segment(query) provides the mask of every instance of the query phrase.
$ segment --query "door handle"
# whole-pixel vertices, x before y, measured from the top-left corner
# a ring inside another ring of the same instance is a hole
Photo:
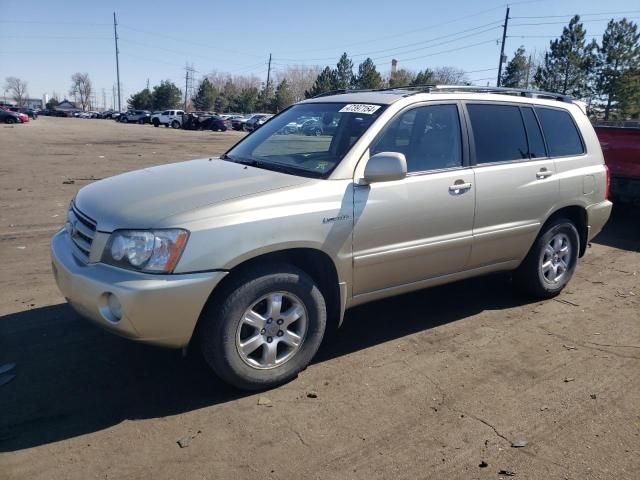
[[[536,173],[536,178],[538,179],[542,179],[550,177],[553,173],[545,168],[542,169]]]
[[[453,185],[449,186],[449,192],[456,193],[456,194],[461,193],[472,188],[472,183],[465,183],[462,181],[456,181]]]

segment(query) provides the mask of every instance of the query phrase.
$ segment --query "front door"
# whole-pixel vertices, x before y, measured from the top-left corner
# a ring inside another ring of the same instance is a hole
[[[353,291],[355,296],[404,285],[439,276],[464,270],[471,250],[475,190],[473,169],[468,166],[463,130],[460,123],[459,106],[455,103],[434,104],[430,103],[404,110],[397,115],[370,148],[370,154],[388,151],[403,153],[407,160],[408,176],[403,180],[356,186],[354,194],[354,235],[353,239],[354,269]]]

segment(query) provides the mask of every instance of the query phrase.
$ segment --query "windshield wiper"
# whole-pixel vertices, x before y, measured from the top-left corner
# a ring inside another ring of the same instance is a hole
[[[220,157],[222,159],[245,165],[263,169],[281,172],[297,176],[309,176],[317,178],[321,177],[322,173],[286,165],[284,164],[273,162],[267,162],[249,158],[230,157],[230,156],[226,154]]]

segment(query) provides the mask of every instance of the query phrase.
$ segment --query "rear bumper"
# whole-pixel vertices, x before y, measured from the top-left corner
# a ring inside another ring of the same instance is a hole
[[[58,287],[69,303],[81,316],[119,335],[144,342],[163,346],[179,348],[188,344],[202,309],[214,288],[227,272],[210,272],[189,274],[151,275],[126,270],[99,263],[85,264],[76,259],[72,252],[71,241],[64,229],[55,235],[51,242],[52,267]],[[109,294],[114,295],[122,306],[122,316],[118,321],[112,314],[107,301]]]
[[[601,231],[609,218],[612,210],[612,202],[605,200],[605,201],[588,206],[587,209],[588,230],[587,241],[589,241]]]

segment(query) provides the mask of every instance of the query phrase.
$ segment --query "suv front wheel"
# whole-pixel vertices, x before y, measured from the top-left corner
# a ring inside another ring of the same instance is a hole
[[[290,265],[265,267],[240,276],[231,282],[203,312],[199,332],[203,356],[212,369],[224,380],[241,389],[252,390],[270,388],[291,380],[309,364],[321,344],[326,326],[326,307],[324,297],[314,282],[306,273]]]
[[[578,232],[573,222],[565,218],[557,218],[544,227],[544,231],[539,236],[523,262],[514,274],[514,281],[517,287],[525,293],[538,298],[551,298],[560,293],[570,280],[576,267],[580,245]]]

